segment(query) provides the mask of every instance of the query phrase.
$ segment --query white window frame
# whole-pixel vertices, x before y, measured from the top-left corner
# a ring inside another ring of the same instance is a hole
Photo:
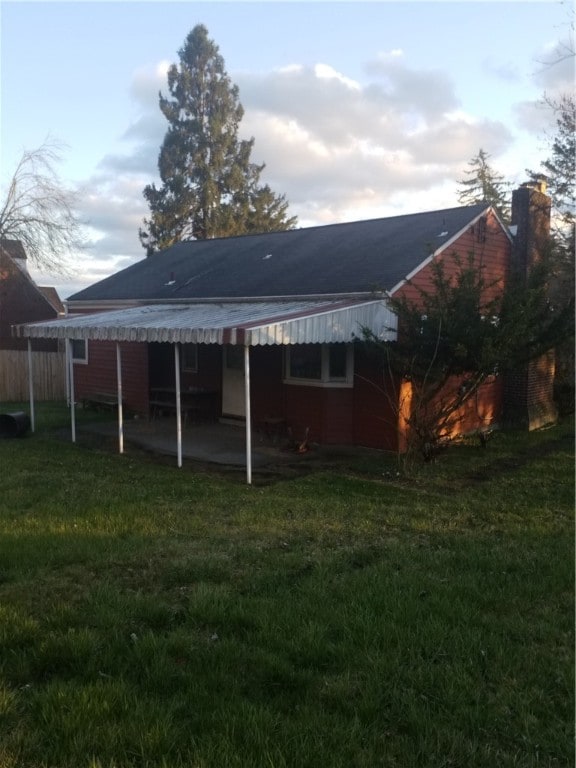
[[[87,365],[88,363],[88,339],[71,339],[72,357],[72,361],[74,364]],[[75,347],[78,343],[83,343],[84,347],[84,353],[82,357],[76,356]]]
[[[228,370],[244,371],[244,348],[239,345],[234,345],[228,344],[224,346],[224,367]]]
[[[291,367],[291,351],[293,347],[289,345],[285,348],[284,363],[284,374],[283,383],[290,385],[319,387],[326,388],[353,388],[354,366],[354,348],[353,344],[346,344],[346,377],[331,378],[329,373],[330,363],[330,344],[321,344],[321,375],[319,379],[295,377],[290,375]]]
[[[185,344],[181,344],[180,350],[181,352],[181,368],[182,372],[193,373],[198,373],[198,344],[194,343],[189,343]],[[193,357],[193,364],[190,365],[189,355]]]

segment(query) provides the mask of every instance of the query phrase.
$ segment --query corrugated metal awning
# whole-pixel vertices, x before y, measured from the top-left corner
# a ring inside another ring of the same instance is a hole
[[[151,342],[262,345],[284,345],[300,343],[324,343],[347,342],[362,336],[362,328],[368,328],[377,338],[391,340],[396,338],[397,318],[383,299],[373,300],[246,302],[212,302],[189,304],[156,304],[85,315],[71,315],[63,319],[14,326],[15,335],[30,338],[51,338],[127,342]]]

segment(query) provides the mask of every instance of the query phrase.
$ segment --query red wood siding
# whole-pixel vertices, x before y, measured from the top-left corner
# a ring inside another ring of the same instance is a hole
[[[323,442],[327,444],[349,444],[353,442],[354,436],[354,424],[353,411],[354,393],[352,388],[328,388],[324,390],[323,431]]]
[[[445,436],[453,438],[481,429],[489,427],[500,422],[502,412],[503,390],[503,380],[499,377],[492,377],[478,389],[478,391],[453,415],[452,424],[445,432]],[[459,387],[459,380],[455,379],[447,384],[446,388],[439,396],[436,402],[442,399],[449,399],[457,396],[457,391]]]
[[[80,400],[85,396],[99,392],[115,394],[117,390],[116,347],[115,342],[106,342],[88,341],[88,364],[74,364],[74,378],[76,398]],[[147,345],[140,343],[121,343],[122,386],[124,402],[129,409],[142,414],[148,414],[148,362]]]
[[[306,431],[309,427],[309,437],[311,441],[323,443],[323,409],[322,405],[323,395],[323,388],[316,387],[285,385],[286,401],[286,420],[292,431],[295,439],[303,439]]]
[[[385,371],[384,362],[373,355],[368,356],[359,343],[355,347],[355,364],[353,418],[353,440],[354,444],[396,451],[398,434],[396,405],[398,398],[399,382],[394,382]]]
[[[285,385],[286,399],[286,419],[296,439],[302,439],[309,429],[309,440],[323,444],[348,444],[353,443],[353,390],[349,388],[314,387],[297,385]]]
[[[485,296],[487,300],[492,298],[504,288],[509,274],[512,245],[493,213],[469,228],[462,236],[437,258],[442,262],[447,278],[457,273],[458,266],[453,258],[456,253],[465,264],[471,255],[475,264],[482,272],[487,288]],[[501,379],[497,378],[482,387],[476,395],[466,404],[458,415],[459,421],[452,431],[452,435],[469,432],[501,421],[503,402],[503,385]],[[416,303],[420,297],[418,289],[430,292],[433,288],[433,276],[431,264],[427,264],[421,271],[414,275],[410,282],[400,287],[394,296],[404,296]],[[399,434],[400,444],[404,441],[405,435]]]
[[[474,257],[474,263],[482,272],[486,284],[492,286],[485,296],[490,298],[504,287],[510,267],[511,243],[492,213],[485,220],[485,225],[478,222],[463,233],[461,237],[436,258],[444,265],[446,277],[456,274],[457,266],[453,258],[456,253],[465,264],[470,255]],[[395,292],[393,296],[404,296],[416,302],[419,298],[418,289],[431,291],[433,287],[431,266],[428,264],[412,277],[410,283],[404,284]]]
[[[283,347],[277,346],[264,346],[262,347],[253,347],[250,352],[251,405],[253,420],[257,424],[268,418],[286,418],[284,386],[282,382],[283,368]]]
[[[462,421],[460,426],[461,432],[466,433],[478,428],[486,427],[500,423],[502,415],[503,399],[503,381],[501,377],[495,377],[490,381],[485,383],[468,403],[468,409],[463,415]]]

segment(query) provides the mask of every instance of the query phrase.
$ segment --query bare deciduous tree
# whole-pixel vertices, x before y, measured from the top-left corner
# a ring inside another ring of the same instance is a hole
[[[44,271],[69,275],[73,272],[70,257],[84,247],[81,222],[74,209],[74,194],[63,185],[55,169],[56,164],[61,161],[61,145],[48,140],[36,149],[23,152],[0,203],[0,239],[11,239],[20,241],[33,264]]]

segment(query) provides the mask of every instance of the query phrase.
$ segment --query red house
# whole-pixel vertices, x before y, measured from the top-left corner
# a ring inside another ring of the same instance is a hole
[[[64,308],[54,288],[38,286],[28,272],[26,252],[20,240],[0,239],[0,350],[26,350],[26,341],[14,337],[11,331],[11,325],[55,318],[64,313]],[[53,340],[46,340],[36,343],[36,348],[56,349],[57,342]]]
[[[483,204],[373,220],[221,239],[181,242],[71,296],[68,301],[69,316],[63,321],[26,326],[21,332],[30,338],[68,338],[74,360],[73,377],[77,400],[117,393],[119,377],[124,405],[145,416],[155,409],[205,408],[216,418],[250,424],[286,423],[295,436],[308,434],[310,440],[323,444],[354,444],[393,450],[401,449],[403,436],[397,408],[384,393],[391,385],[368,357],[360,340],[364,326],[381,338],[395,339],[396,320],[387,303],[390,297],[430,283],[432,260],[445,260],[447,270],[453,267],[453,255],[473,256],[489,282],[505,283],[513,258],[520,258],[514,243],[534,243],[533,229],[542,225],[535,212],[534,199],[549,200],[539,190],[526,187],[516,193],[517,232],[506,227],[491,206]],[[503,383],[497,378],[482,390],[469,412],[462,414],[461,430],[484,427],[502,420]]]
[[[27,343],[25,339],[15,337],[12,333],[12,325],[59,318],[64,315],[64,308],[55,289],[50,287],[39,287],[28,272],[26,252],[21,242],[13,239],[0,239],[0,401],[21,400],[28,395],[27,376],[28,366]],[[59,351],[61,345],[56,338],[45,338],[34,342],[36,381],[40,395],[46,399],[61,397],[65,391],[62,369],[62,356]]]

